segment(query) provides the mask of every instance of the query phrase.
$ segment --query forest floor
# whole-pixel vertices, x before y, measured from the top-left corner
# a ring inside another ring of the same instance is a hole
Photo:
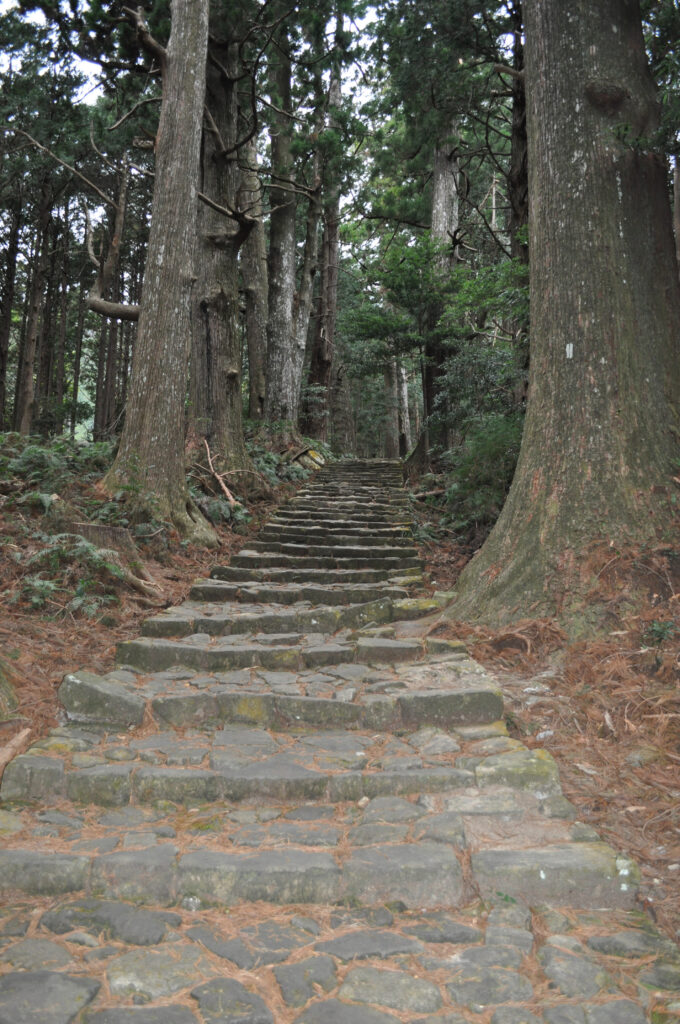
[[[607,842],[636,859],[643,873],[643,900],[660,928],[677,941],[680,935],[680,570],[669,576],[668,561],[644,564],[650,596],[636,616],[611,618],[611,629],[596,640],[571,643],[554,620],[530,620],[496,631],[453,622],[433,627],[439,632],[466,639],[471,655],[496,674],[505,693],[507,725],[528,747],[543,746],[558,762],[564,793],[578,809],[579,818],[594,827]],[[115,602],[90,618],[67,609],[66,600],[57,589],[37,610],[25,592],[26,565],[40,548],[39,534],[0,514],[0,667],[14,684],[20,703],[0,724],[0,767],[4,747],[23,730],[30,729],[23,746],[27,746],[54,724],[59,712],[57,688],[65,673],[84,666],[99,673],[113,668],[116,644],[137,635],[150,610],[149,600],[120,582],[115,588]],[[195,577],[206,575],[213,563],[225,561],[256,534],[274,506],[264,504],[251,509],[252,520],[235,531],[219,526],[221,549],[210,553],[175,544],[148,548],[142,566],[158,589],[157,607],[170,606],[184,600]],[[421,546],[433,590],[450,590],[471,555],[470,548],[445,539]],[[640,559],[621,555],[598,577],[605,591],[640,577]]]

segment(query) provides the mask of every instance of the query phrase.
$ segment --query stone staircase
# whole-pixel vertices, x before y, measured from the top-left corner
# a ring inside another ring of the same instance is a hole
[[[148,619],[139,638],[119,646],[117,669],[101,677],[83,670],[65,677],[60,689],[65,723],[6,767],[0,790],[0,1023],[282,1024],[375,1024],[398,1021],[498,1024],[639,1024],[662,1002],[668,1012],[680,980],[676,949],[635,912],[638,870],[580,822],[561,791],[555,763],[543,750],[529,750],[506,734],[499,686],[456,643],[427,636],[444,596],[420,597],[422,578],[398,464],[349,462],[321,470],[240,554],[195,584],[186,603]]]

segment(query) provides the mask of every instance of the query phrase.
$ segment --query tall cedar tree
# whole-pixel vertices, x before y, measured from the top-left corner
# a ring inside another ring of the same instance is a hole
[[[162,519],[172,522],[184,537],[202,543],[216,543],[215,535],[190,501],[186,485],[184,458],[184,426],[190,332],[190,312],[195,253],[197,188],[204,103],[208,23],[208,0],[171,0],[172,28],[167,50],[159,53],[163,74],[163,97],[157,138],[156,163],[152,217],[136,343],[125,424],[116,461],[103,482],[111,492],[128,486],[135,501]]]
[[[667,194],[665,161],[651,148],[660,115],[645,55],[638,0],[603,0],[594,6],[586,0],[526,0],[526,81],[528,102],[532,350],[529,398],[520,459],[506,505],[490,537],[461,578],[451,615],[498,621],[529,614],[563,612],[566,621],[576,624],[580,560],[590,542],[605,540],[613,545],[648,542],[672,525],[668,493],[677,453],[680,382],[680,293]]]

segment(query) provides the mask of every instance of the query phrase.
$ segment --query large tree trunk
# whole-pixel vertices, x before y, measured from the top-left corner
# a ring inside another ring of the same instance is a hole
[[[295,241],[295,223],[296,207],[291,141],[293,118],[291,87],[292,72],[289,40],[284,26],[279,29],[271,72],[273,97],[276,105],[271,130],[271,152],[272,174],[269,260],[268,264],[269,290],[265,418],[268,422],[283,421],[296,425],[300,393],[300,379],[296,372],[294,304],[296,264]]]
[[[268,282],[266,244],[262,212],[261,185],[257,169],[257,152],[256,139],[252,138],[242,149],[241,180],[239,194],[239,209],[253,219],[254,223],[240,251],[240,264],[243,289],[245,296],[245,321],[248,356],[249,418],[260,421],[264,416],[266,381],[268,296]]]
[[[221,473],[238,473],[233,482],[240,494],[261,490],[261,483],[255,472],[245,446],[242,419],[241,370],[241,342],[239,328],[238,253],[247,231],[206,204],[202,204],[198,212],[197,278],[194,295],[191,395],[191,433],[208,444],[215,468]],[[203,128],[202,193],[224,209],[235,210],[239,178],[237,151],[238,117],[237,87],[239,67],[237,42],[211,45],[207,76],[206,97],[209,123]]]
[[[208,0],[172,0],[172,31],[163,63],[163,97],[157,140],[156,163],[152,217],[127,414],[116,461],[104,481],[110,491],[126,486],[136,489],[137,503],[161,519],[172,522],[182,535],[201,543],[216,543],[215,535],[190,502],[186,485],[184,451],[184,417],[190,332],[190,311],[195,255],[197,186],[205,88],[205,74],[208,28]]]
[[[663,159],[647,149],[659,117],[652,82],[647,68],[637,0],[602,0],[596,6],[584,0],[525,0],[529,147],[532,353],[528,409],[519,463],[506,505],[489,539],[461,578],[451,615],[496,620],[562,610],[567,622],[578,604],[579,560],[589,542],[604,540],[613,545],[647,542],[671,523],[668,499],[677,451],[680,380],[680,296]]]

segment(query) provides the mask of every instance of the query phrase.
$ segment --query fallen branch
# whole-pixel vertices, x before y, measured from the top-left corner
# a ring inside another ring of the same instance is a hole
[[[209,467],[212,474],[218,482],[232,509],[240,503],[235,499],[226,485],[223,478],[216,470],[213,463],[209,446],[207,440],[204,438],[204,444],[206,449]]]
[[[7,764],[26,749],[32,729],[27,727],[22,730],[6,744],[0,748],[0,780]]]
[[[437,488],[439,489],[429,490],[431,491],[414,493],[412,496],[415,500],[420,500],[429,497],[442,495],[446,493],[446,488]]]

